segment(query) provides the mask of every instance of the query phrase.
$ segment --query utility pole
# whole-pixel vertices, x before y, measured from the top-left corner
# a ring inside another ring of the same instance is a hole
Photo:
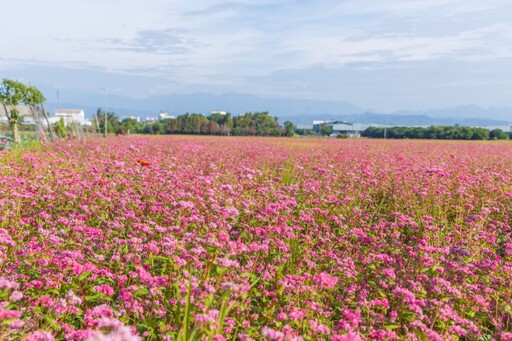
[[[104,105],[105,111],[104,116],[105,114],[104,121],[104,136],[107,137],[107,124],[108,122],[107,117],[108,113],[107,102],[107,89],[108,88],[104,87],[100,89],[103,89],[104,91]]]
[[[353,137],[356,137],[356,132],[357,118],[357,114],[354,115],[353,131]]]
[[[98,135],[98,137],[101,136],[100,125],[99,127],[99,122],[97,114],[97,112],[95,112],[95,117],[96,125],[97,129],[96,132]]]

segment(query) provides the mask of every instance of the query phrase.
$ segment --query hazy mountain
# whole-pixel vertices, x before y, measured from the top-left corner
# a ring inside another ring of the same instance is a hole
[[[318,120],[338,120],[366,124],[374,124],[398,126],[425,126],[440,125],[449,126],[453,125],[470,126],[504,126],[508,125],[507,121],[498,120],[474,117],[475,118],[469,117],[460,118],[454,117],[438,117],[419,114],[387,114],[365,113],[358,115],[319,115],[313,119]],[[297,123],[307,124],[312,122],[312,117],[302,116],[293,116],[285,118]]]
[[[141,118],[157,116],[160,111],[168,112],[175,115],[179,115],[187,112],[208,114],[215,110],[224,110],[236,115],[247,112],[264,111],[269,111],[271,115],[279,117],[281,123],[286,120],[290,120],[296,123],[310,123],[314,120],[329,120],[333,119],[361,123],[373,123],[393,125],[452,125],[456,124],[473,126],[484,125],[507,125],[512,119],[512,108],[503,108],[493,107],[486,109],[473,105],[442,109],[418,111],[403,110],[387,114],[375,113],[342,101],[329,101],[302,99],[263,98],[252,95],[231,93],[216,95],[203,93],[185,94],[174,94],[137,99],[113,95],[91,94],[67,93],[65,103],[48,102],[46,106],[51,113],[59,106],[70,108],[83,108],[91,119],[98,108],[104,109],[106,105],[109,111],[114,112],[121,117],[129,115],[141,116]]]
[[[502,107],[492,107],[485,109],[475,105],[466,105],[457,107],[431,110],[417,111],[399,111],[392,113],[396,115],[422,115],[436,117],[468,118],[485,118],[503,121],[512,121],[512,108]]]
[[[119,114],[137,114],[143,116],[149,115],[154,116],[161,111],[172,113],[179,115],[187,112],[208,114],[215,110],[224,110],[236,115],[247,112],[268,111],[273,115],[280,117],[295,115],[313,115],[334,113],[335,114],[348,114],[363,113],[365,110],[343,101],[325,101],[302,99],[288,99],[280,98],[268,99],[246,94],[238,94],[230,93],[219,95],[200,93],[192,94],[172,94],[164,96],[156,96],[140,99],[135,99],[113,95],[106,96],[106,105],[109,111],[113,111]],[[83,108],[98,108],[105,109],[105,99],[103,95],[77,95],[69,94],[65,104],[75,103]],[[58,106],[56,102],[51,102],[46,105],[50,108]],[[94,112],[88,112],[91,116]]]

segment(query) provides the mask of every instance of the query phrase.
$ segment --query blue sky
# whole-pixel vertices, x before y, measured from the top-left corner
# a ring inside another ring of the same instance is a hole
[[[243,1],[191,0],[18,0],[0,2],[0,24],[2,48],[0,55],[0,76],[29,82],[47,89],[59,89],[63,92],[101,93],[106,86],[109,93],[134,97],[180,93],[206,92],[219,94],[229,92],[246,93],[267,97],[281,97],[338,100],[347,101],[359,106],[384,111],[404,109],[418,110],[472,104],[483,106],[512,106],[512,3],[508,0],[424,0],[348,0],[342,1],[320,0]]]

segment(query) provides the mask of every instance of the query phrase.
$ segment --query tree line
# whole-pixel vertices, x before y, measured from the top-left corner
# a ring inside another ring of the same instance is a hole
[[[459,126],[432,126],[430,127],[393,127],[389,128],[377,127],[369,127],[361,133],[361,137],[378,138],[403,139],[430,139],[453,140],[502,140],[510,138],[509,134],[500,129],[495,129],[491,130],[483,128]]]
[[[157,121],[147,122],[139,122],[135,119],[131,118],[119,119],[115,113],[107,113],[107,130],[109,133],[124,134],[180,134],[213,135],[252,136],[293,136],[295,133],[295,125],[290,121],[286,121],[282,128],[278,122],[278,118],[270,115],[269,112],[249,112],[238,116],[233,116],[228,113],[224,114],[214,113],[208,116],[196,113],[188,113],[172,118],[162,119]],[[104,114],[99,108],[96,114],[97,120],[93,121],[99,128],[100,132],[105,130],[104,121]]]
[[[292,136],[296,134],[294,122],[285,121],[283,127],[279,125],[277,117],[271,115],[267,112],[250,112],[237,116],[229,114],[213,113],[208,116],[196,113],[188,113],[172,118],[149,122],[140,122],[132,118],[121,119],[114,113],[106,113],[98,109],[94,118],[92,131],[120,134],[132,133],[137,134],[185,134],[208,135],[259,136]],[[0,99],[15,142],[19,142],[19,128],[22,118],[18,108],[23,104],[29,108],[30,113],[36,124],[36,130],[39,136],[52,139],[66,137],[69,127],[65,127],[63,119],[52,126],[43,105],[46,99],[40,91],[34,87],[15,80],[4,79],[0,84]],[[405,139],[485,140],[500,140],[512,138],[511,134],[498,129],[489,130],[484,128],[457,126],[432,126],[430,127],[393,127],[389,128],[375,127],[369,127],[361,133],[361,137],[378,138]],[[331,133],[330,127],[326,124],[322,124],[318,133],[325,136]],[[78,129],[69,131],[73,134],[78,135]]]

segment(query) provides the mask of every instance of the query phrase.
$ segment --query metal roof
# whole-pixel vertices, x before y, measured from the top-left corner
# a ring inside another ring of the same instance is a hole
[[[32,112],[31,112],[29,107],[28,106],[24,106],[18,105],[20,106],[17,106],[20,116],[32,116]],[[0,105],[0,117],[5,117],[6,115],[3,105]],[[8,109],[9,111],[9,108]]]

